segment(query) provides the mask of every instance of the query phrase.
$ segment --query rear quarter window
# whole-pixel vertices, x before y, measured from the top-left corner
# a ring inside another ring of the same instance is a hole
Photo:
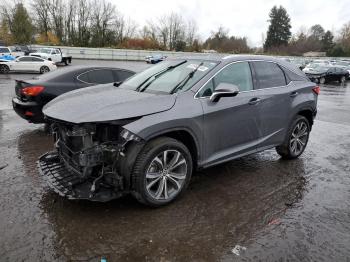
[[[286,78],[284,73],[280,66],[274,62],[256,61],[257,62],[252,62],[254,68],[255,74],[258,84],[258,88],[261,89],[274,87],[285,86],[287,82],[286,83]]]

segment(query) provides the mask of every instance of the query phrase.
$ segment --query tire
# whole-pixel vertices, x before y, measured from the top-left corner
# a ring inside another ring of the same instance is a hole
[[[50,72],[50,71],[49,67],[45,66],[42,66],[40,69],[40,73],[43,74],[49,72]]]
[[[10,69],[7,65],[0,65],[0,73],[7,74],[9,73]]]
[[[339,81],[339,82],[341,85],[345,85],[346,81],[346,77],[344,76],[342,76]]]
[[[146,144],[137,157],[135,163],[132,174],[132,195],[140,202],[150,206],[157,207],[166,205],[178,198],[184,192],[188,185],[191,178],[193,166],[192,157],[187,147],[177,140],[167,137],[161,137],[151,141]],[[168,166],[173,166],[172,168]]]
[[[285,140],[282,145],[276,147],[277,153],[284,159],[294,159],[299,157],[304,151],[307,145],[309,139],[309,135],[311,130],[309,121],[303,116],[297,115],[293,121],[289,129]],[[301,132],[305,129],[305,132]]]
[[[319,80],[320,85],[321,84],[325,84],[326,82],[326,81],[325,77],[321,77]]]

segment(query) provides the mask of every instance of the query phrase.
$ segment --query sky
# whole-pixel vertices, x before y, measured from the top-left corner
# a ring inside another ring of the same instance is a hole
[[[266,37],[266,33],[268,26],[268,15],[271,8],[275,5],[281,5],[285,7],[291,19],[292,29],[292,33],[300,32],[300,28],[308,28],[315,24],[320,24],[327,30],[331,30],[334,34],[338,33],[343,24],[350,21],[350,0],[245,0],[170,0],[110,0],[125,17],[129,17],[141,26],[153,18],[167,14],[173,11],[181,14],[185,18],[191,18],[196,20],[198,27],[198,33],[203,41],[216,29],[221,25],[230,30],[228,34],[243,37],[248,37],[248,44],[252,47],[262,46],[263,33]]]

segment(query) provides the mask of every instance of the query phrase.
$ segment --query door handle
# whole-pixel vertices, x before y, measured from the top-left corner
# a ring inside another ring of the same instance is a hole
[[[253,98],[249,100],[248,104],[250,105],[254,105],[258,104],[261,100],[260,98]]]
[[[297,93],[299,92],[295,91],[291,93],[290,92],[290,97],[295,97],[299,94]]]

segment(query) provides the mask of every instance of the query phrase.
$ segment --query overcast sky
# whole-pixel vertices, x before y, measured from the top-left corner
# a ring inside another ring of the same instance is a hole
[[[242,36],[248,37],[250,46],[262,46],[262,34],[266,34],[268,23],[268,15],[271,8],[275,5],[281,5],[285,7],[291,18],[292,28],[292,32],[295,33],[299,31],[301,27],[308,28],[317,23],[322,25],[326,30],[330,30],[334,33],[338,33],[342,25],[350,20],[350,0],[259,0],[171,0],[111,0],[117,7],[120,12],[136,21],[140,26],[145,24],[147,20],[173,11],[181,13],[184,18],[193,18],[197,21],[200,37],[204,40],[210,35],[211,31],[215,30],[221,25],[229,29],[229,35]]]

